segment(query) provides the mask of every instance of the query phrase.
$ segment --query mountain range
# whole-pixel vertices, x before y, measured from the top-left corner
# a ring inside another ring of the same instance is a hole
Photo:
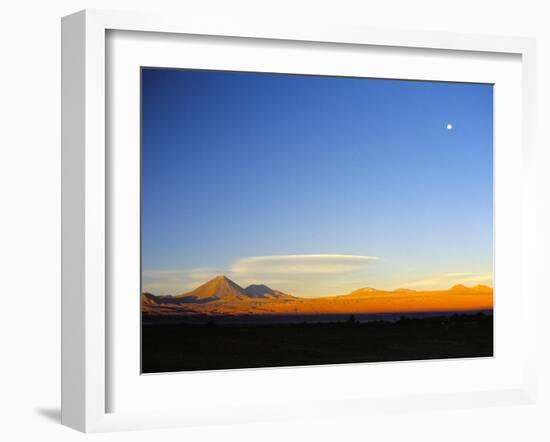
[[[157,296],[151,293],[141,293],[141,313],[154,316],[209,315],[252,315],[269,314],[273,315],[312,314],[390,313],[403,312],[451,311],[484,310],[493,308],[493,288],[483,285],[468,287],[461,285],[456,285],[447,290],[419,291],[403,288],[392,291],[378,290],[374,288],[361,288],[343,295],[308,298],[290,295],[261,284],[250,285],[244,288],[225,276],[221,275],[203,284],[192,291],[174,296]]]

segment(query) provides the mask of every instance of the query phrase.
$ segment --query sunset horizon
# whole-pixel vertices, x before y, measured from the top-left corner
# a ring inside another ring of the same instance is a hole
[[[371,286],[367,284],[358,287],[357,290],[364,289],[371,289],[375,291],[394,292],[398,292],[401,290],[407,290],[414,292],[444,291],[453,289],[453,288],[462,286],[466,288],[485,287],[493,289],[492,283],[464,283],[459,282],[443,287],[435,287],[427,289],[416,289],[402,285],[394,288],[386,289]],[[249,284],[241,284],[235,280],[238,278],[230,277],[224,274],[217,274],[209,280],[194,286],[194,290],[212,281],[220,279],[226,279],[244,288],[261,285],[266,286],[268,285],[259,280]],[[163,294],[155,293],[151,290],[142,290],[142,293],[149,293],[161,297],[176,297],[185,295],[190,292],[185,290],[175,291],[172,293]],[[311,298],[328,298],[328,297],[345,295],[347,293],[341,292],[343,293],[315,296],[305,296],[298,293],[290,293],[295,297],[308,299]],[[270,286],[269,286],[269,288],[275,288]]]
[[[242,286],[224,275],[219,275],[188,292],[175,295],[159,296],[146,292],[141,294],[142,312],[151,316],[186,316],[195,314],[212,316],[227,315],[300,315],[406,313],[491,310],[493,306],[493,287],[479,284],[469,287],[459,284],[443,290],[415,290],[404,287],[389,291],[368,287],[359,287],[348,293],[342,293],[330,296],[304,297],[294,293],[287,293],[261,283]]]

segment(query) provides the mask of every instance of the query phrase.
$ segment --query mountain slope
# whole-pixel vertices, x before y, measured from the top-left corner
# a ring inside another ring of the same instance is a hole
[[[154,295],[150,293],[145,292],[141,294],[141,300],[142,304],[151,305],[157,305],[160,303],[159,302],[158,298]]]
[[[343,295],[312,298],[297,297],[272,289],[265,285],[256,284],[243,288],[225,276],[219,276],[192,291],[175,297],[157,296],[147,293],[141,295],[143,313],[153,315],[249,315],[268,314],[272,315],[378,313],[481,310],[493,309],[493,288],[480,285],[472,287],[457,285],[447,290],[416,291],[403,288],[393,291],[379,290],[372,288],[362,288]]]
[[[381,291],[370,287],[364,287],[366,288],[361,288],[351,292],[350,293],[337,296],[337,298],[361,298],[363,297],[372,295],[374,293],[379,292]]]
[[[176,296],[175,298],[180,301],[189,300],[190,302],[197,301],[209,302],[216,301],[227,301],[242,300],[248,298],[248,296],[244,289],[228,278],[222,275],[220,275],[202,285],[190,292]]]
[[[289,298],[293,298],[292,296],[277,290],[274,290],[267,286],[262,284],[253,284],[245,288],[245,291],[248,296],[252,298],[269,298],[274,299]]]
[[[470,287],[468,287],[462,284],[457,284],[449,289],[449,291],[454,292],[470,292],[468,293],[477,292],[481,292],[486,293],[493,292],[493,288],[490,287],[486,285],[478,285]]]

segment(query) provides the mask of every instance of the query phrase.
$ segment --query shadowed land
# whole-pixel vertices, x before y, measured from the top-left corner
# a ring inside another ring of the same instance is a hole
[[[403,317],[397,321],[379,320],[359,323],[353,314],[340,322],[248,324],[238,323],[222,324],[211,318],[205,323],[194,323],[187,321],[149,321],[146,315],[142,325],[142,373],[151,373],[202,370],[348,363],[479,357],[489,357],[493,355],[493,316],[491,312],[411,318]]]

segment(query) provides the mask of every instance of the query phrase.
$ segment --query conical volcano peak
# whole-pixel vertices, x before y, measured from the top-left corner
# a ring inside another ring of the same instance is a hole
[[[224,282],[236,284],[230,279],[227,276],[223,275],[219,275],[217,276],[211,280],[209,281],[211,282],[216,281],[220,282]]]
[[[219,275],[190,292],[179,296],[182,297],[194,296],[196,300],[201,300],[206,298],[217,299],[223,299],[239,297],[245,295],[244,289],[224,275]]]
[[[245,290],[236,283],[224,275],[219,275],[214,278],[206,283],[207,284],[217,284],[220,286],[227,286],[232,287],[241,291]]]

